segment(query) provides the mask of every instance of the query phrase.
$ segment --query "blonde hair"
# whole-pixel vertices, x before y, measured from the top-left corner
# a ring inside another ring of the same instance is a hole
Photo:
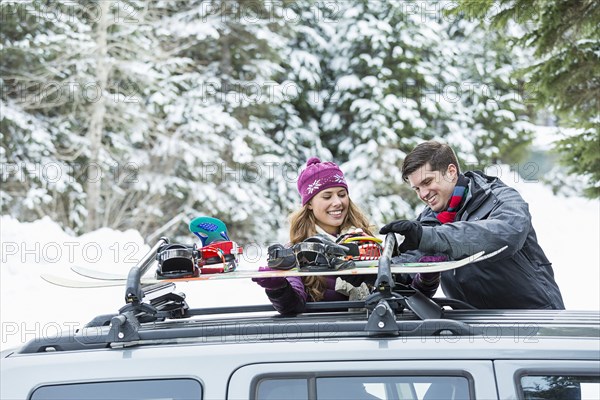
[[[316,228],[317,222],[313,212],[309,208],[308,203],[301,208],[290,215],[290,240],[291,244],[299,243],[316,234]],[[350,228],[360,228],[368,235],[373,235],[366,217],[357,205],[349,198],[348,212],[345,219],[341,225],[338,234]],[[326,289],[326,281],[324,277],[320,276],[302,277],[302,279],[305,287],[309,295],[314,301],[318,301],[322,300]]]

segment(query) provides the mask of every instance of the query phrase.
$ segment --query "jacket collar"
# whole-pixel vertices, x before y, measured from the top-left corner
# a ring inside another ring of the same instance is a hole
[[[354,227],[349,227],[349,228],[342,231],[340,233],[337,237],[328,233],[317,224],[315,226],[317,235],[318,234],[323,235],[327,237],[332,241],[335,242],[339,236],[340,236],[349,232],[358,230]]]
[[[317,234],[325,236],[331,240],[331,241],[335,242],[336,238],[337,237],[330,234],[323,229],[317,224],[315,226]]]
[[[476,208],[485,201],[488,196],[492,194],[492,187],[499,179],[496,177],[489,176],[480,171],[468,171],[464,174],[469,178],[469,192],[463,206],[459,212],[459,214],[468,206],[472,209]]]

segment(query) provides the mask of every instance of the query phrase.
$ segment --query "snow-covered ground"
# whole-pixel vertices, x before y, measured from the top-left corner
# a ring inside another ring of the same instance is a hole
[[[80,265],[112,272],[125,274],[149,249],[137,231],[131,230],[123,232],[103,229],[78,237],[73,237],[63,232],[57,224],[47,218],[31,223],[22,223],[9,216],[2,216],[0,222],[1,247],[0,290],[1,349],[12,347],[40,335],[51,337],[63,330],[77,329],[96,315],[116,312],[124,303],[124,288],[67,289],[48,284],[40,278],[40,274],[47,273],[78,279],[77,275],[68,269],[72,265]],[[507,169],[496,169],[504,182],[517,188],[529,204],[538,238],[552,263],[568,309],[600,309],[599,271],[600,209],[598,200],[557,197],[539,183],[525,182]],[[268,301],[262,289],[252,282],[245,280],[230,280],[196,284],[177,284],[177,290],[187,294],[188,304],[193,307],[245,304],[262,304]],[[256,246],[252,246],[243,263],[257,265],[264,264],[265,254],[260,254]]]
[[[62,231],[58,225],[48,218],[29,223],[21,223],[8,215],[0,218],[1,240],[0,295],[2,336],[0,345],[2,349],[14,346],[38,336],[54,337],[61,331],[77,329],[97,315],[117,312],[124,304],[124,287],[76,289],[63,288],[48,283],[40,278],[41,274],[57,275],[74,279],[87,280],[70,270],[70,265],[78,265],[114,273],[126,274],[149,250],[139,233],[133,230],[122,232],[104,228],[79,237],[73,237]],[[177,283],[177,292],[184,292],[189,305],[193,307],[209,307],[244,304],[268,304],[263,288],[248,280],[205,282],[201,284]],[[259,254],[256,246],[250,246],[242,261],[246,264],[264,262],[266,255]]]

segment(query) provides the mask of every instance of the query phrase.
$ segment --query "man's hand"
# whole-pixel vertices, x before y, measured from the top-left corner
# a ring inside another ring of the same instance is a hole
[[[403,253],[409,250],[413,250],[418,249],[421,238],[422,237],[423,229],[420,223],[416,221],[402,220],[398,220],[383,226],[380,230],[379,234],[386,234],[391,232],[403,235],[405,238],[399,247],[399,252]]]

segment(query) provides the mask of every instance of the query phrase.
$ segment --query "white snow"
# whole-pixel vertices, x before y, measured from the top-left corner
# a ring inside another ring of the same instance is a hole
[[[71,265],[79,265],[124,275],[150,249],[136,230],[121,232],[104,228],[79,237],[70,236],[48,218],[29,223],[22,223],[9,216],[2,216],[0,220],[1,249],[0,285],[2,339],[0,345],[3,350],[41,335],[48,336],[57,335],[60,331],[80,328],[96,315],[114,313],[124,305],[124,291],[122,287],[91,289],[69,289],[51,285],[40,278],[40,274],[50,274],[84,280],[69,269]],[[505,167],[488,168],[487,173],[499,175],[505,183],[516,188],[529,203],[539,241],[553,264],[556,277],[568,309],[589,310],[600,310],[600,284],[598,244],[600,240],[600,209],[598,201],[572,197],[568,198],[554,196],[549,189],[537,182],[527,182]],[[264,304],[269,302],[260,286],[248,280],[229,280],[212,282],[177,284],[177,291],[185,292],[190,307],[209,307],[242,304]],[[265,251],[254,246],[248,249],[241,263],[248,268],[264,265]]]
[[[81,328],[96,315],[115,313],[124,305],[124,287],[81,289],[62,288],[48,283],[41,278],[40,274],[50,274],[78,280],[86,280],[70,270],[70,265],[78,265],[113,273],[125,274],[150,250],[139,233],[133,230],[122,232],[104,228],[79,237],[70,236],[48,217],[31,223],[21,223],[8,215],[0,218],[0,310],[1,334],[0,349],[10,348],[39,336],[52,337],[63,331]],[[262,288],[248,280],[205,282],[201,284],[179,283],[176,291],[185,293],[188,304],[192,307],[210,307],[245,304],[267,304],[268,300]],[[264,265],[265,255],[255,246],[250,246],[240,261],[247,265]]]
[[[504,166],[485,170],[491,175],[499,176],[504,183],[517,189],[525,200],[529,203],[533,223],[539,242],[553,265],[555,276],[561,290],[567,309],[600,310],[600,253],[597,246],[600,241],[600,201],[574,197],[555,196],[547,186],[533,181],[526,181],[516,173]]]

